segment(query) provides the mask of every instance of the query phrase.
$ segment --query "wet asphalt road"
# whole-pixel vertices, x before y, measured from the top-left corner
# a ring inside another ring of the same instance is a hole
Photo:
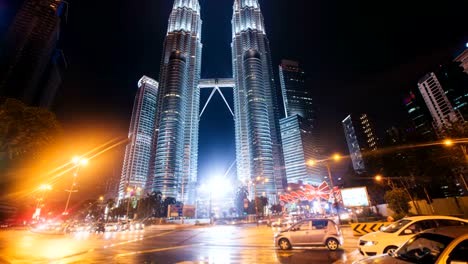
[[[344,228],[345,244],[339,251],[331,252],[324,247],[308,248],[297,248],[287,251],[277,250],[273,244],[273,236],[274,230],[265,226],[223,226],[201,227],[168,225],[147,227],[144,231],[134,231],[114,233],[94,234],[85,233],[70,235],[42,235],[23,230],[9,230],[0,231],[0,263],[126,263],[291,263],[351,263],[361,257],[357,251],[357,238],[352,236],[351,230]]]

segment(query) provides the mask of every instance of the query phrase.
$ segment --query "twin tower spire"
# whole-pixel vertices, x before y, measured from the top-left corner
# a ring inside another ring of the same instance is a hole
[[[175,0],[169,23],[168,32],[181,31],[193,32],[200,36],[201,26],[201,22],[196,21],[200,18],[200,6],[198,0]],[[256,30],[264,32],[264,23],[258,0],[234,0],[233,15],[233,35],[248,29]]]
[[[174,9],[176,9],[180,7],[186,7],[193,10],[199,11],[200,7],[198,0],[175,0],[174,5]],[[259,8],[260,7],[258,1],[259,0],[234,0],[234,10],[238,10],[245,7]]]

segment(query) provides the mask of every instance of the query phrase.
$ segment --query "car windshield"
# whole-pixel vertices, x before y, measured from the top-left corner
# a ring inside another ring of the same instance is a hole
[[[446,247],[453,239],[449,237],[441,235],[429,233],[425,233],[416,236],[411,239],[397,251],[394,257],[408,262],[415,263],[434,263]]]
[[[383,228],[382,231],[382,232],[389,233],[394,233],[401,229],[402,227],[407,225],[407,224],[411,222],[411,220],[408,220],[402,219],[388,226]]]

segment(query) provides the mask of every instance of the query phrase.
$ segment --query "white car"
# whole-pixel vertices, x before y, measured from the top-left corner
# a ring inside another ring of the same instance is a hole
[[[454,226],[431,229],[425,231],[412,237],[395,252],[391,254],[384,254],[366,258],[359,261],[353,262],[353,264],[411,264],[415,263],[434,264],[464,264],[468,263],[468,226]]]
[[[379,231],[367,234],[363,236],[359,239],[359,250],[362,255],[367,256],[373,256],[385,253],[392,253],[407,241],[414,235],[428,229],[447,226],[468,226],[468,220],[466,220],[459,218],[447,216],[417,216],[411,217],[404,218],[385,227],[384,227]]]

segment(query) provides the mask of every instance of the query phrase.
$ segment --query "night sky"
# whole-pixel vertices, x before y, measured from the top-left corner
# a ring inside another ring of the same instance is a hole
[[[329,154],[336,151],[347,154],[346,145],[341,123],[348,113],[365,111],[370,114],[381,131],[392,125],[400,123],[405,119],[402,97],[409,89],[416,89],[417,80],[439,64],[449,61],[463,48],[468,40],[466,15],[468,0],[434,1],[409,0],[379,1],[372,0],[351,1],[329,0],[260,0],[271,48],[276,80],[280,60],[286,58],[300,61],[308,76],[308,82],[318,109],[318,126],[323,136],[323,143]],[[55,106],[55,110],[67,133],[85,145],[88,134],[98,130],[102,140],[126,136],[138,80],[143,74],[158,79],[162,46],[173,1],[169,0],[108,1],[70,0],[69,18],[64,47],[69,67]],[[231,77],[231,22],[233,0],[201,0],[203,27],[202,41],[204,45],[202,64],[202,78],[219,77]],[[218,95],[202,117],[200,131],[199,176],[204,176],[223,173],[235,159],[233,120]],[[3,34],[21,0],[0,0],[0,29]],[[206,101],[209,91],[202,91],[202,102]],[[225,93],[231,101],[232,96],[227,88]],[[117,155],[124,155],[121,147]]]

